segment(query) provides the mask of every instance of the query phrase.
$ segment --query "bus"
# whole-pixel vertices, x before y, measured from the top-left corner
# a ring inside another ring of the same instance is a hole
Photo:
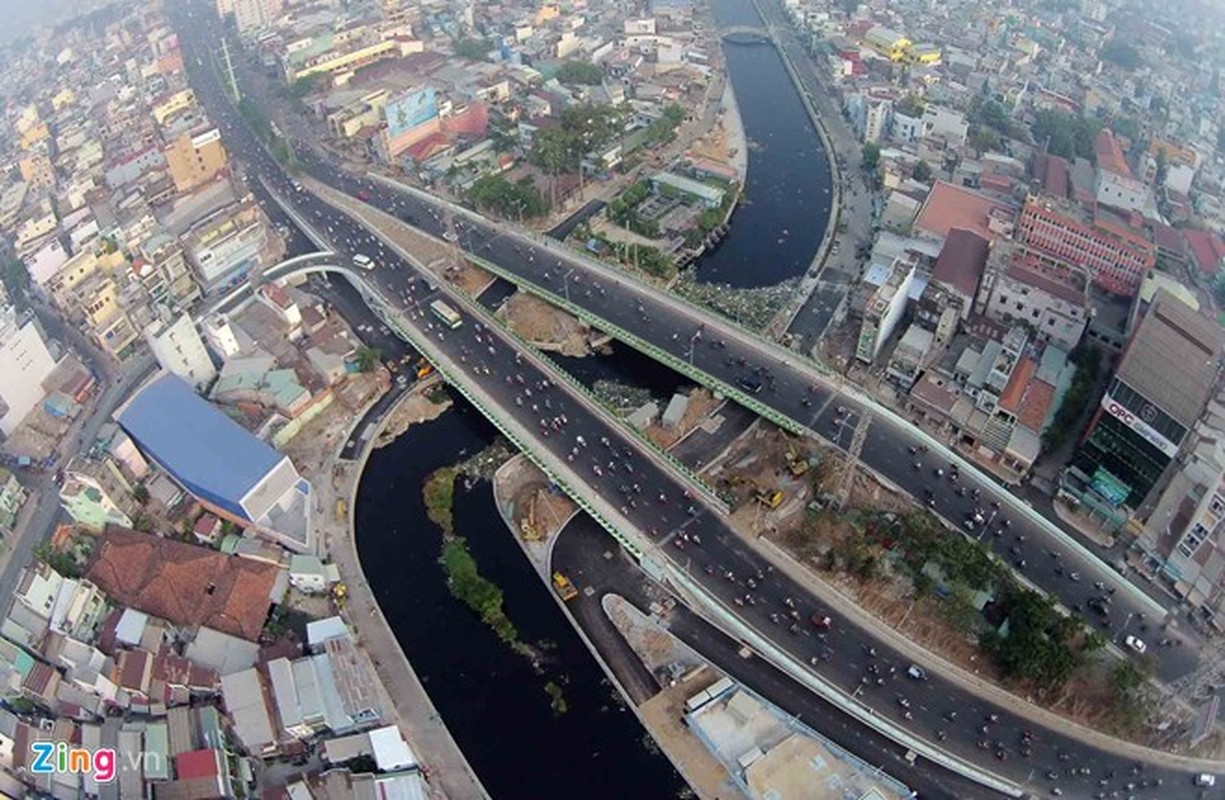
[[[455,329],[459,328],[462,324],[462,319],[458,313],[450,306],[442,300],[435,300],[430,303],[430,308],[434,315],[450,328]]]

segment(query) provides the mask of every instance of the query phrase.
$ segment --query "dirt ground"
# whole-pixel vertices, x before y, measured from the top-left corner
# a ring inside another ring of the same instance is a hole
[[[15,457],[26,456],[35,462],[51,455],[56,449],[60,440],[71,426],[71,420],[53,417],[40,406],[31,411],[8,439],[4,443],[4,451]]]
[[[557,534],[577,508],[563,493],[549,491],[549,481],[539,470],[528,462],[522,468],[530,469],[531,475],[523,475],[513,497],[514,510],[513,519],[516,530],[521,538],[530,542],[546,541]]]
[[[471,298],[475,298],[489,286],[494,280],[494,276],[488,272],[464,260],[458,267],[450,267],[446,269],[446,279],[462,292]]]
[[[451,407],[452,402],[449,398],[441,404],[430,399],[431,389],[440,382],[431,378],[422,381],[411,390],[408,395],[397,403],[385,422],[373,445],[377,449],[391,444],[412,425],[434,419]]]
[[[331,405],[306,425],[282,448],[302,474],[311,475],[317,474],[328,457],[336,448],[341,438],[347,435],[356,415],[375,395],[386,389],[385,377],[372,373],[355,375],[334,389],[335,399]]]
[[[674,430],[668,430],[657,422],[652,424],[644,431],[644,435],[660,448],[666,450],[703,422],[723,401],[715,399],[709,390],[702,388],[695,388],[689,395],[689,403],[681,420]]]
[[[552,306],[543,300],[523,292],[518,292],[511,296],[497,313],[505,319],[510,329],[542,350],[560,352],[565,355],[576,356],[588,355],[591,348],[591,330],[575,317]]]
[[[867,612],[913,642],[982,679],[1004,687],[1026,700],[1091,728],[1148,746],[1158,746],[1152,731],[1130,732],[1119,729],[1113,714],[1111,691],[1103,668],[1095,662],[1086,666],[1055,696],[1044,697],[1023,686],[1005,686],[1002,676],[974,641],[941,616],[940,601],[931,595],[917,599],[908,575],[893,571],[887,558],[880,577],[866,582],[844,571],[826,569],[823,556],[845,538],[861,535],[851,524],[833,513],[822,513],[801,530],[802,513],[765,518],[778,524],[763,525],[761,510],[738,508],[731,518],[736,529],[766,536],[775,544]],[[880,510],[902,511],[913,508],[911,503],[880,485],[869,474],[858,471],[847,506]],[[834,491],[843,466],[832,459],[815,470],[814,482],[824,491]],[[1211,741],[1200,749],[1217,746]]]

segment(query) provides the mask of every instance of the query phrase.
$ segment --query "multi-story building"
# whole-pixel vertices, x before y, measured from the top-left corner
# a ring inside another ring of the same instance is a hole
[[[402,53],[401,43],[391,39],[366,42],[349,38],[342,39],[340,34],[328,33],[291,43],[282,57],[282,68],[286,83],[292,83],[299,79],[319,74],[323,75],[350,72],[369,64],[386,58],[397,57]]]
[[[110,524],[130,528],[137,509],[132,493],[133,488],[117,465],[108,458],[93,461],[75,457],[66,467],[64,473],[65,477],[59,493],[61,505],[75,522],[98,534]]]
[[[97,344],[117,359],[121,359],[129,347],[138,340],[139,334],[120,302],[120,288],[112,277],[100,272],[94,272],[74,287],[69,294],[65,308],[68,314],[80,320]]]
[[[1126,296],[1134,295],[1146,273],[1156,265],[1155,247],[1139,233],[1100,210],[1091,216],[1072,203],[1049,198],[1030,197],[1023,208],[1016,229],[1016,238],[1022,243],[1087,272],[1094,283],[1109,292]]]
[[[909,292],[915,278],[918,262],[918,255],[908,251],[894,260],[884,281],[870,294],[864,309],[861,330],[856,349],[856,358],[865,363],[872,363],[897,326],[905,311]]]
[[[1225,516],[1225,411],[1219,400],[1209,405],[1208,419],[1199,422],[1159,495],[1135,545],[1142,555],[1139,566],[1141,570],[1158,578],[1218,630],[1225,629]]]
[[[216,369],[204,346],[202,339],[190,314],[184,313],[173,319],[169,314],[153,323],[144,330],[144,337],[157,361],[162,368],[179,376],[199,391],[213,381],[217,374]]]
[[[258,206],[252,198],[221,209],[198,222],[181,238],[189,260],[195,268],[202,286],[211,289],[237,277],[242,272],[257,264],[258,257],[266,242],[266,227]]]
[[[879,54],[895,62],[903,60],[911,44],[910,40],[898,32],[881,26],[870,28],[864,35],[863,44]]]
[[[18,515],[28,496],[27,492],[12,472],[0,466],[0,532],[7,534],[12,532],[16,523]]]
[[[245,35],[257,32],[270,26],[283,12],[283,0],[231,0],[232,8],[236,26],[240,35]]]
[[[201,295],[200,286],[196,281],[178,239],[159,231],[145,240],[139,249],[144,259],[157,270],[161,277],[164,287],[164,295],[153,300],[165,300],[181,308],[190,307]]]
[[[55,175],[52,162],[45,148],[29,153],[18,162],[19,170],[22,180],[26,182],[31,189],[43,189],[53,187],[55,183]]]
[[[241,351],[241,347],[230,323],[226,317],[218,314],[210,316],[203,321],[202,326],[205,338],[216,354],[224,361],[236,355]]]
[[[1095,188],[1097,202],[1127,212],[1136,211],[1144,208],[1148,201],[1148,186],[1134,177],[1117,141],[1109,129],[1102,128],[1095,142],[1095,151],[1097,166],[1097,172]]]
[[[19,315],[11,305],[0,308],[0,435],[10,436],[26,417],[43,401],[45,394],[43,383],[51,374],[56,364],[47,346],[45,334],[31,314]]]
[[[167,146],[164,151],[169,172],[177,190],[181,192],[187,192],[213,179],[226,168],[227,160],[219,131],[216,127],[199,132],[182,134]]]
[[[1092,503],[1113,509],[1139,510],[1177,454],[1205,406],[1217,378],[1222,334],[1215,321],[1200,315],[1168,292],[1161,289],[1133,335],[1069,470],[1075,487]]]
[[[1069,352],[1079,343],[1091,316],[1091,306],[1087,293],[1088,279],[1082,272],[1021,245],[1008,242],[997,242],[988,261],[987,277],[979,294],[979,306],[983,314],[994,321],[1007,325],[1021,323],[1031,328],[1037,338]]]

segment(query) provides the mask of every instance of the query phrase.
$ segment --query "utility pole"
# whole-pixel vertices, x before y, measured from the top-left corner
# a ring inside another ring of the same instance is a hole
[[[228,46],[228,40],[223,36],[221,40],[223,57],[232,95],[236,104],[241,100],[241,96],[236,79],[232,62]]]

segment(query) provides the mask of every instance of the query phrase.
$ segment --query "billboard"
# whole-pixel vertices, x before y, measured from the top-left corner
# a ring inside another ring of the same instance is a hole
[[[1107,393],[1103,397],[1101,403],[1103,409],[1170,458],[1174,458],[1177,454],[1179,448],[1177,444],[1169,440],[1154,429],[1148,424],[1156,415],[1156,410],[1153,406],[1146,404],[1144,409],[1138,414],[1134,413]]]
[[[435,88],[425,88],[407,92],[399,97],[388,102],[384,109],[384,113],[388,128],[388,136],[392,139],[438,116]]]

